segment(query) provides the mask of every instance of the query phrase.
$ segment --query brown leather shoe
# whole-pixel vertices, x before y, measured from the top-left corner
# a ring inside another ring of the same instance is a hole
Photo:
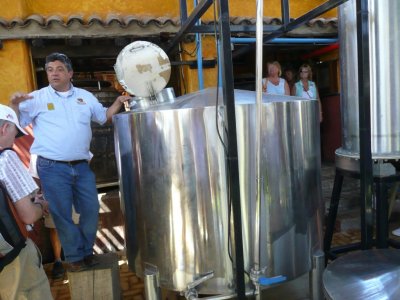
[[[92,267],[98,264],[99,264],[99,260],[98,257],[92,254],[91,255],[85,256],[83,260],[86,266],[88,267]]]
[[[71,272],[80,272],[88,269],[88,267],[85,263],[84,260],[78,260],[80,261],[73,262],[69,264],[68,271]]]

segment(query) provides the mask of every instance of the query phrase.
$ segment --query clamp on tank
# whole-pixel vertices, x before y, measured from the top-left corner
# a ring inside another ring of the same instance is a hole
[[[196,289],[197,286],[209,279],[213,278],[214,276],[214,271],[211,271],[204,274],[200,275],[200,277],[194,281],[188,284],[187,287],[186,291],[184,293],[185,298],[189,300],[193,300],[198,299],[198,292]]]

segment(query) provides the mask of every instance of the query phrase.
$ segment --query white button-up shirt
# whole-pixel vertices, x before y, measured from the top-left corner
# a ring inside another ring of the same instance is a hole
[[[54,90],[50,85],[46,87],[29,94],[34,97],[19,104],[20,115],[20,120],[22,127],[32,123],[35,138],[31,148],[30,152],[49,159],[64,161],[69,161],[85,159],[90,160],[90,156],[89,149],[92,136],[91,125],[91,121],[103,124],[107,121],[106,110],[93,94],[83,89],[77,88],[71,85],[71,89],[66,93],[60,93]]]

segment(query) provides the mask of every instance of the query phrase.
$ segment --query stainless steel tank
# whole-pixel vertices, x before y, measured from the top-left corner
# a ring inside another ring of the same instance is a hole
[[[234,257],[233,233],[227,184],[227,167],[224,148],[218,136],[217,126],[222,137],[224,133],[222,124],[223,110],[216,107],[217,89],[208,89],[180,97],[172,103],[153,106],[146,109],[122,113],[114,116],[115,140],[120,182],[122,204],[126,222],[126,233],[127,253],[130,266],[142,277],[145,263],[158,267],[161,287],[177,291],[184,291],[189,284],[204,274],[213,271],[215,276],[199,286],[199,293],[225,294],[234,292],[235,279],[234,264],[229,257]],[[266,276],[284,275],[291,280],[311,270],[313,253],[320,249],[322,236],[321,215],[323,208],[321,193],[318,106],[316,101],[284,96],[264,96],[262,106],[261,167],[262,180],[261,240],[254,240],[256,202],[255,197],[255,96],[255,92],[235,90],[237,132],[245,270],[250,271],[254,262],[254,247],[261,247],[261,267],[266,267]],[[219,93],[219,103],[223,102],[222,93]]]
[[[387,159],[400,157],[400,71],[400,2],[388,0],[368,0],[369,9],[370,61],[371,125],[371,150],[373,159]],[[341,89],[342,139],[342,148],[337,150],[337,155],[359,158],[359,130],[358,83],[356,1],[350,0],[339,7],[339,31],[340,53]]]

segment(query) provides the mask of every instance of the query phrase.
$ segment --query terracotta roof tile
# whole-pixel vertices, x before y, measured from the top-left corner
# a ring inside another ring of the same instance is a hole
[[[15,38],[46,37],[69,36],[73,36],[77,35],[84,36],[108,36],[106,35],[115,36],[126,36],[130,34],[142,36],[164,32],[176,33],[180,28],[180,22],[179,18],[160,17],[155,17],[143,15],[130,15],[110,14],[103,18],[94,14],[85,19],[82,15],[77,14],[71,15],[66,19],[59,15],[53,15],[46,17],[36,14],[23,18],[14,18],[10,20],[0,18],[0,39]],[[330,27],[329,33],[332,33],[332,29],[337,30],[337,18],[329,19],[320,18],[312,20],[305,25],[308,27]],[[231,25],[255,25],[257,19],[248,17],[231,17]],[[272,18],[264,17],[264,25],[282,25],[280,18]],[[203,21],[203,25],[211,24],[214,22],[208,22]],[[47,29],[51,24],[52,30]]]

